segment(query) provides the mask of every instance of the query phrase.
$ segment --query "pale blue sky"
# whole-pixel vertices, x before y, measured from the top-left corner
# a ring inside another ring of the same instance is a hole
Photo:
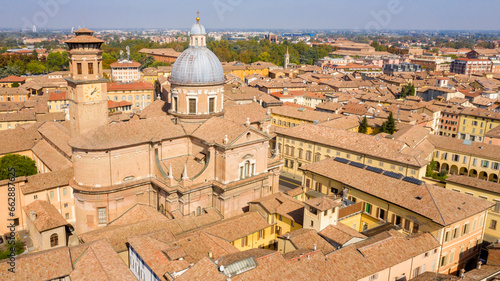
[[[496,0],[326,0],[182,0],[175,1],[167,0],[18,0],[8,0],[0,4],[0,28],[18,28],[36,24],[39,30],[43,28],[68,28],[81,26],[85,17],[85,26],[91,28],[189,28],[195,20],[196,10],[200,10],[202,22],[206,28],[291,29],[384,29],[491,30],[500,30],[500,20],[498,16],[500,9],[500,1]],[[44,8],[42,3],[47,3],[48,8]]]

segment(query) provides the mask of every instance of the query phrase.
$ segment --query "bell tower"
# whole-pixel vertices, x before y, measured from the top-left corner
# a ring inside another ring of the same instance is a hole
[[[103,78],[102,63],[102,51],[100,47],[105,42],[93,36],[94,31],[84,28],[74,31],[75,37],[65,42],[68,46],[70,77],[66,79],[68,83],[68,93],[71,137],[75,137],[108,123],[107,92],[107,79]]]
[[[287,49],[286,53],[284,57],[284,69],[288,69],[289,63],[289,57],[288,46]]]

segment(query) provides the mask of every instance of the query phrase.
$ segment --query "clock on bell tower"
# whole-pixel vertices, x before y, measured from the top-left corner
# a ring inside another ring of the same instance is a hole
[[[68,93],[71,136],[75,137],[101,126],[108,124],[107,89],[107,79],[103,78],[102,63],[102,51],[100,47],[105,42],[93,36],[94,32],[88,29],[82,28],[74,32],[77,36],[65,42],[68,46],[70,77],[66,79],[68,83]]]

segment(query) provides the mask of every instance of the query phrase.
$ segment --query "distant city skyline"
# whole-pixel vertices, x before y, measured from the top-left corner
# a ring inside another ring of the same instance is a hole
[[[196,17],[196,10],[200,11],[201,22],[209,29],[287,29],[291,30],[306,29],[366,29],[370,30],[393,29],[426,30],[500,30],[500,22],[497,17],[497,12],[500,8],[500,1],[481,0],[477,1],[453,0],[434,1],[430,0],[360,0],[356,1],[338,0],[317,0],[311,1],[285,0],[255,0],[251,1],[235,0],[194,0],[189,2],[149,0],[142,1],[118,0],[101,1],[93,0],[82,1],[60,0],[39,0],[27,5],[12,1],[3,4],[0,8],[0,29],[9,28],[23,28],[32,29],[35,24],[38,31],[46,29],[68,29],[80,26],[103,29],[124,28],[189,28]]]

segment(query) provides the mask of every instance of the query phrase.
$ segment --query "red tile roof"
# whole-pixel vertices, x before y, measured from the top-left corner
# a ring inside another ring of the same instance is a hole
[[[2,79],[0,79],[0,83],[9,83],[20,82],[24,82],[26,79],[26,77],[10,76],[9,76]]]
[[[66,100],[66,91],[62,92],[50,92],[49,95],[49,101],[59,101]]]

